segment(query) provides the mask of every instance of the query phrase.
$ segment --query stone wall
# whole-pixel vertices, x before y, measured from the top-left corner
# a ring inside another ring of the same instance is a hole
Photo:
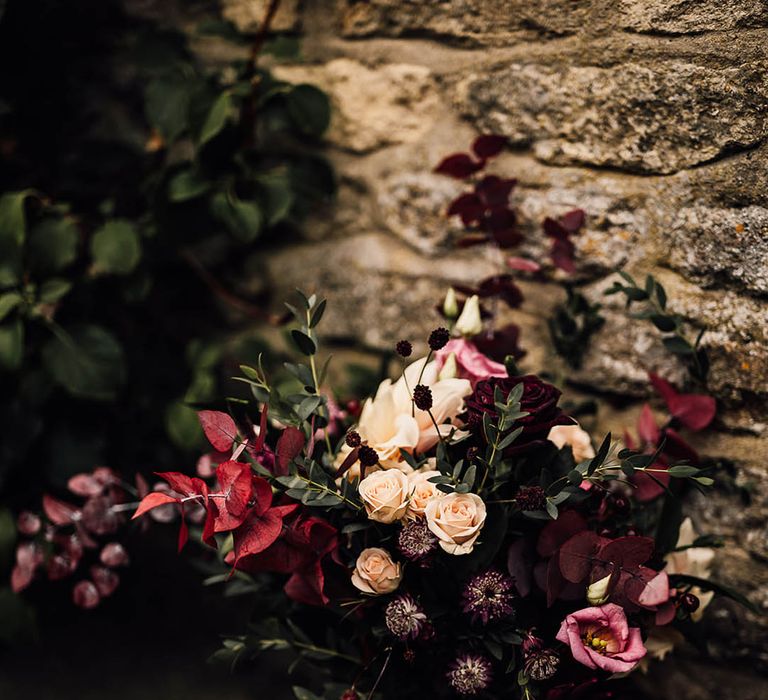
[[[703,452],[735,462],[734,472],[722,474],[726,486],[692,503],[700,527],[723,534],[729,546],[719,557],[717,576],[768,610],[768,98],[768,0],[309,0],[285,3],[279,22],[301,34],[304,62],[276,68],[286,79],[311,81],[329,91],[336,109],[327,144],[341,179],[338,203],[306,227],[306,241],[279,249],[264,259],[264,270],[280,294],[296,286],[320,290],[331,299],[326,324],[342,339],[359,338],[370,349],[390,348],[399,337],[420,337],[437,321],[431,309],[449,283],[475,281],[498,268],[498,258],[474,248],[456,254],[447,243],[458,227],[445,217],[446,206],[461,186],[431,172],[443,155],[466,148],[478,132],[508,135],[513,148],[493,163],[493,171],[520,179],[515,199],[532,252],[545,250],[539,226],[543,216],[581,206],[588,214],[587,230],[577,238],[577,277],[590,297],[604,302],[607,322],[593,342],[577,379],[580,392],[601,392],[600,427],[618,430],[632,422],[637,407],[618,408],[617,395],[646,396],[649,369],[681,383],[686,375],[663,348],[653,327],[627,320],[616,297],[602,297],[614,269],[622,268],[640,277],[651,271],[667,286],[671,309],[685,316],[693,329],[707,328],[703,338],[713,360],[709,388],[721,403],[716,433],[705,438]],[[723,670],[694,663],[681,683],[680,671],[669,671],[674,697],[768,697],[766,685],[748,674],[768,668],[768,625],[725,603],[711,617],[715,634],[709,650],[720,664],[743,661],[745,682],[722,687]],[[558,368],[547,341],[545,319],[563,295],[560,287],[525,282],[526,303],[513,319],[522,326],[527,369]],[[264,1],[223,0],[227,16],[247,27],[263,12]]]

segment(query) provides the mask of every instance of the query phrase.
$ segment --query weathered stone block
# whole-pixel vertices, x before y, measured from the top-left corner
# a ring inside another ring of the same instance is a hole
[[[433,89],[429,70],[423,66],[391,64],[372,69],[354,60],[339,58],[321,66],[279,66],[274,70],[278,77],[293,82],[311,82],[330,94],[334,109],[328,139],[336,145],[356,152],[365,152],[388,145],[415,142],[428,130],[436,117],[437,96]]]
[[[590,9],[590,0],[542,0],[538,2],[517,0],[341,0],[340,5],[342,32],[347,37],[427,35],[486,45],[504,45],[517,33],[526,30],[530,33],[560,35],[574,33],[582,27]]]
[[[768,92],[764,83],[764,70],[755,65],[713,68],[672,59],[605,67],[572,65],[564,60],[556,65],[513,63],[466,75],[456,84],[456,106],[482,130],[506,135],[517,145],[530,145],[539,159],[555,164],[578,163],[652,173],[669,173],[717,158],[722,154],[756,145],[768,136]]]
[[[708,31],[719,31],[738,28],[768,26],[768,4],[763,0],[645,0],[641,3],[636,0],[621,0],[622,26],[634,31],[648,33],[681,34],[697,34]]]
[[[242,32],[255,32],[259,30],[265,18],[269,4],[269,0],[221,0],[222,14],[224,18],[230,21]],[[296,31],[300,25],[300,0],[281,0],[277,11],[270,25],[273,32]]]

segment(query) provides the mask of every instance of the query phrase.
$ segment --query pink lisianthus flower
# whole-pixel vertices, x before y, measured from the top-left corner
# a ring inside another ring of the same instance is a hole
[[[646,654],[646,649],[642,641],[640,628],[629,628],[624,610],[620,606],[611,603],[597,607],[590,607],[568,615],[563,622],[556,638],[569,646],[575,660],[592,669],[599,669],[613,673],[621,673],[631,671]]]
[[[458,378],[469,380],[473,388],[476,382],[491,377],[507,377],[507,372],[504,365],[494,361],[481,352],[472,342],[463,338],[451,339],[444,347],[435,353],[438,371],[442,370],[452,353],[455,359],[458,372]]]

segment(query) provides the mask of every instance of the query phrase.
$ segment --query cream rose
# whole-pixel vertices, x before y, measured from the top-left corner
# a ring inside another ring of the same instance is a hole
[[[697,536],[690,518],[685,518],[680,527],[677,547],[681,551],[673,551],[665,557],[666,565],[665,570],[667,574],[686,574],[705,580],[710,578],[712,562],[715,556],[715,550],[708,547],[692,547]],[[692,587],[691,592],[699,598],[700,602],[699,608],[691,615],[691,619],[696,623],[702,618],[704,610],[710,603],[715,595],[712,591],[704,591],[698,587]]]
[[[465,397],[473,391],[467,379],[449,378],[440,378],[436,360],[427,363],[425,357],[408,365],[403,376],[394,383],[388,379],[381,383],[375,396],[366,400],[356,429],[363,441],[378,452],[380,469],[397,469],[408,474],[413,470],[401,456],[401,450],[411,453],[427,451],[458,426],[457,416],[463,411]],[[428,412],[413,408],[410,390],[420,383],[430,387],[433,398],[432,415],[439,427],[439,435]],[[351,448],[344,446],[337,457],[337,466],[343,462]],[[347,473],[349,479],[359,476],[359,464],[355,464]]]
[[[351,579],[354,586],[363,592],[376,595],[391,593],[398,588],[402,575],[400,564],[393,561],[390,555],[386,550],[379,548],[367,548],[361,552],[357,560]]]
[[[554,443],[558,448],[562,448],[567,445],[571,447],[574,459],[578,463],[595,457],[595,452],[589,434],[578,425],[563,425],[552,427],[548,435],[548,440]]]
[[[369,519],[388,524],[401,519],[405,516],[408,506],[410,491],[408,478],[403,472],[396,470],[388,470],[371,473],[360,482],[358,489],[366,509]]]
[[[471,552],[484,524],[486,517],[486,507],[481,498],[475,494],[469,493],[464,494],[452,493],[438,499],[433,499],[428,502],[425,509],[425,515],[429,529],[436,535],[442,548],[450,554],[459,555],[467,554]]]
[[[420,518],[424,516],[425,509],[429,501],[434,498],[439,498],[446,495],[438,489],[436,484],[429,481],[430,478],[440,475],[440,471],[432,470],[414,472],[408,476],[410,496],[406,517],[410,519]]]

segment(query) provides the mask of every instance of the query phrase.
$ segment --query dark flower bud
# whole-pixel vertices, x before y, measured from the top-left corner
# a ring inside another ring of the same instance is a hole
[[[467,449],[466,456],[467,462],[472,462],[476,457],[479,451],[479,450],[476,446],[472,446]]]
[[[428,341],[429,348],[433,351],[437,351],[444,347],[450,341],[450,333],[445,327],[439,327],[431,332]]]
[[[420,384],[413,389],[413,399],[417,408],[426,411],[430,410],[433,404],[432,392],[428,386]]]
[[[630,504],[627,498],[623,496],[617,496],[614,500],[613,505],[614,511],[618,514],[625,514],[629,512],[630,508]]]
[[[340,697],[340,700],[358,700],[359,697],[357,692],[353,689],[350,688],[343,693]]]
[[[405,340],[400,340],[396,345],[396,350],[397,354],[404,358],[409,357],[412,353],[413,349],[412,345],[409,341]]]
[[[361,436],[355,430],[351,430],[346,434],[345,441],[348,446],[352,448],[359,447],[361,444]]]
[[[699,598],[695,595],[691,593],[685,593],[680,599],[680,604],[681,608],[690,614],[696,612],[700,606],[700,602]]]
[[[359,449],[358,458],[361,465],[364,468],[375,466],[379,461],[378,453],[372,448],[366,445],[362,445]]]

